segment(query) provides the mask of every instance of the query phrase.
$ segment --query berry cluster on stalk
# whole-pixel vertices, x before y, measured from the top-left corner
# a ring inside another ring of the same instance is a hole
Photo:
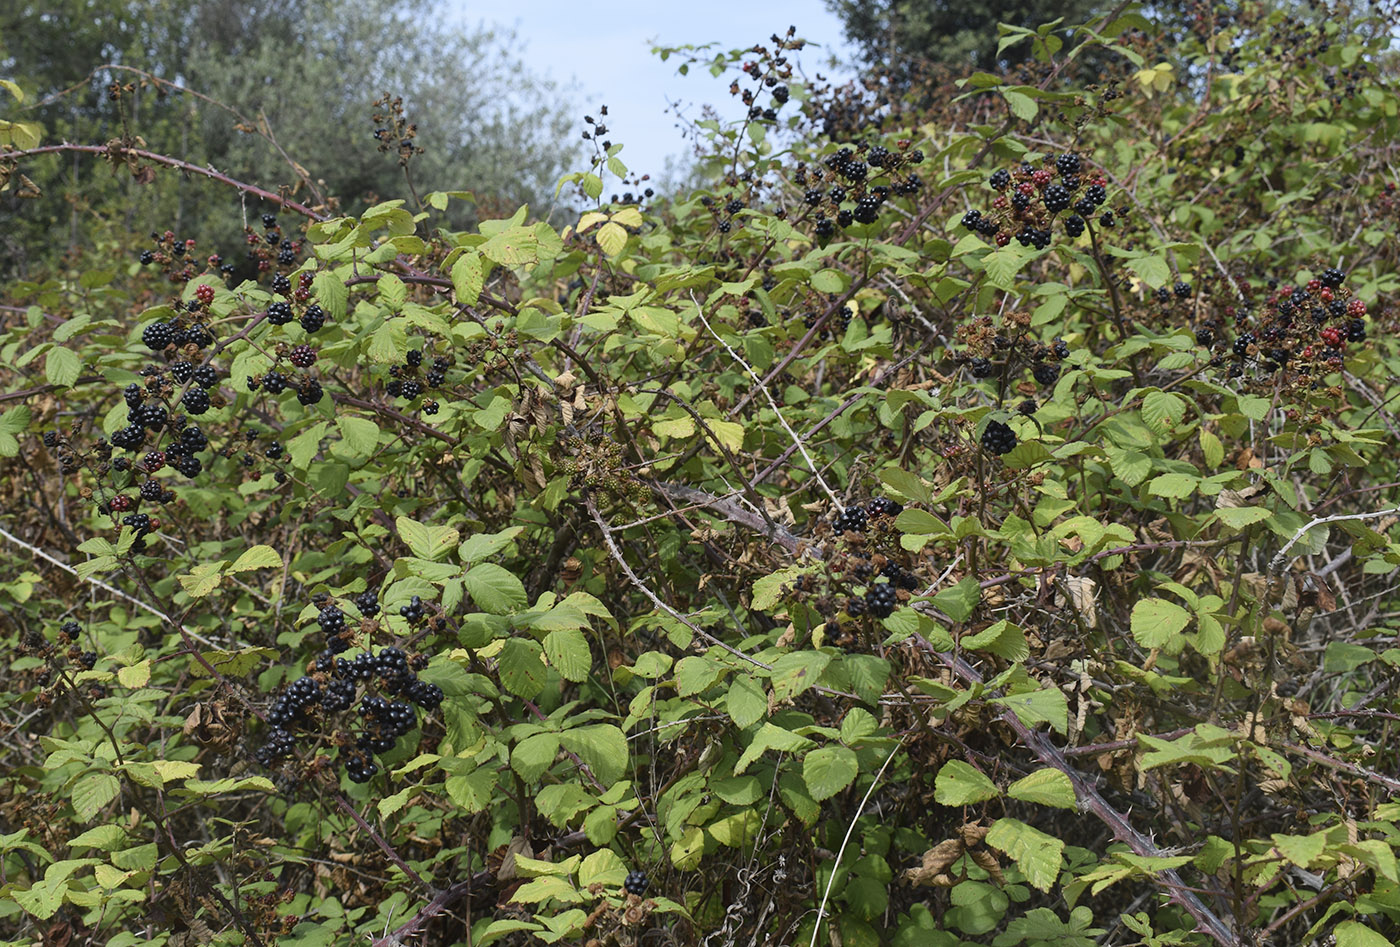
[[[1111,228],[1117,223],[1112,211],[1099,212],[1107,200],[1106,179],[1100,175],[1087,175],[1079,154],[1063,153],[1052,158],[1046,157],[1039,168],[1026,161],[1013,170],[997,169],[988,179],[988,186],[998,193],[989,210],[969,209],[960,220],[961,226],[991,240],[1000,248],[1016,239],[1022,246],[1044,249],[1052,243],[1054,219],[1066,211],[1073,211],[1061,219],[1061,226],[1070,239],[1079,237],[1097,213],[1100,227]]]

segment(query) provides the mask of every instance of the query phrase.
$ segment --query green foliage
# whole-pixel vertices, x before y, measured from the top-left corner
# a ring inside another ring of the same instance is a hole
[[[1396,315],[1395,65],[1381,18],[1339,9],[1319,27],[1261,9],[1166,40],[1133,12],[1044,53],[1053,65],[1092,55],[1111,72],[1095,86],[976,73],[943,98],[906,98],[880,117],[798,77],[794,33],[742,51],[667,50],[732,78],[749,118],[702,123],[704,188],[664,200],[602,201],[624,174],[614,144],[558,184],[583,209],[565,222],[535,219],[527,206],[464,224],[471,195],[443,189],[335,211],[119,138],[113,148],[41,140],[66,162],[102,152],[168,207],[191,174],[282,208],[255,238],[264,267],[230,274],[163,236],[144,265],[119,241],[6,286],[0,342],[0,451],[8,500],[0,525],[6,738],[0,788],[0,913],[10,943],[597,943],[1090,944],[1393,943],[1400,918],[1396,768],[1392,583],[1400,558]],[[11,190],[51,155],[0,152]],[[860,138],[829,138],[846,107],[860,112]]]

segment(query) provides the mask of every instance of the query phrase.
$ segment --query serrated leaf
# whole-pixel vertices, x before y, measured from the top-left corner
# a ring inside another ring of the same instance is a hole
[[[970,576],[957,583],[958,585],[941,591],[934,595],[933,604],[956,623],[968,620],[981,598],[980,583],[976,577]]]
[[[1038,104],[1029,96],[1024,93],[1008,89],[1002,90],[1002,94],[1014,115],[1021,120],[1028,122],[1034,120],[1038,112]]]
[[[484,283],[484,272],[480,256],[474,252],[467,252],[458,257],[452,266],[451,277],[457,301],[462,305],[474,306],[478,303]]]
[[[503,551],[525,528],[517,526],[492,534],[474,534],[463,541],[459,547],[458,554],[464,564],[469,566]]]
[[[476,605],[483,611],[494,614],[506,614],[524,605],[528,599],[520,579],[504,568],[493,563],[477,563],[464,575],[464,584]]]
[[[371,420],[350,415],[337,416],[336,425],[341,435],[345,451],[341,456],[349,458],[361,458],[370,456],[377,447],[380,430],[377,424]]]
[[[832,268],[825,268],[812,275],[810,282],[811,287],[818,292],[830,294],[839,294],[845,291],[847,283],[846,276],[839,270]]]
[[[1058,769],[1047,767],[1036,771],[1011,784],[1007,789],[1007,795],[1016,799],[1060,808],[1071,809],[1077,808],[1077,800],[1072,783],[1068,775]]]
[[[1046,722],[1057,732],[1064,734],[1068,729],[1068,703],[1065,694],[1056,687],[1036,689],[1002,697],[995,698],[991,701],[1011,709],[1023,724],[1031,727]]]
[[[235,573],[262,568],[282,568],[284,564],[280,554],[273,547],[263,544],[259,544],[248,549],[231,565],[227,568],[226,572]]]
[[[1152,391],[1144,397],[1141,412],[1143,420],[1159,434],[1170,435],[1182,425],[1186,414],[1186,403],[1175,395],[1160,391]]]
[[[342,320],[345,316],[349,294],[349,290],[345,283],[332,269],[322,269],[313,277],[312,290],[316,301],[332,320]]]
[[[626,736],[615,725],[597,724],[565,730],[560,736],[563,747],[578,755],[587,765],[599,782],[605,786],[611,786],[619,780],[627,769],[629,758]]]
[[[1363,924],[1352,920],[1340,922],[1333,931],[1336,947],[1394,947],[1393,942],[1389,939]]]
[[[497,773],[493,767],[482,766],[469,773],[451,776],[445,780],[444,788],[454,803],[471,813],[483,812],[491,804],[493,791],[497,781]],[[554,750],[548,754],[550,763],[557,750],[557,739]],[[514,768],[514,756],[511,762]]]
[[[1134,638],[1142,648],[1165,650],[1172,654],[1178,651],[1181,645],[1180,634],[1190,622],[1190,613],[1181,606],[1161,598],[1143,598],[1135,604],[1131,612],[1130,627]]]
[[[510,638],[505,641],[497,657],[499,675],[502,686],[511,693],[532,700],[543,689],[547,674],[545,666],[541,658],[541,649],[535,642],[517,638]]]
[[[511,754],[511,768],[528,783],[536,782],[556,760],[560,746],[560,734],[551,732],[544,732],[529,736],[516,745]]]
[[[218,560],[217,562],[197,564],[190,573],[178,576],[181,585],[192,598],[200,598],[208,596],[219,586],[222,580],[222,570],[227,564],[227,560]]]
[[[810,752],[803,758],[803,777],[812,798],[819,802],[832,797],[852,783],[859,771],[859,764],[855,752],[843,746],[825,746]]]
[[[1143,254],[1132,258],[1127,261],[1128,268],[1141,280],[1153,289],[1159,288],[1165,285],[1171,277],[1170,267],[1164,257],[1153,254]]]
[[[459,531],[452,527],[423,525],[405,516],[398,516],[395,522],[399,535],[416,557],[433,561],[438,559],[456,546],[460,538]]]
[[[986,844],[1006,854],[1018,867],[1029,884],[1044,892],[1048,892],[1058,879],[1065,843],[1059,839],[1015,819],[1003,818],[993,823],[985,838]]]
[[[139,689],[145,687],[151,676],[151,663],[148,659],[142,661],[137,664],[120,668],[117,673],[118,682],[124,687],[130,689]]]
[[[565,680],[577,683],[587,680],[591,670],[591,655],[586,636],[577,627],[553,631],[546,635],[543,642],[544,651],[550,663]]]
[[[1191,495],[1200,484],[1200,479],[1183,473],[1168,473],[1153,478],[1147,485],[1148,495],[1166,498],[1183,498]]]
[[[997,796],[999,792],[995,784],[986,776],[963,760],[949,760],[943,764],[935,780],[935,801],[946,806],[962,806],[977,803]]]
[[[68,798],[78,819],[82,822],[91,822],[97,814],[115,798],[120,790],[120,780],[115,774],[108,772],[94,772],[81,777],[74,786]]]
[[[71,387],[77,380],[81,373],[82,361],[76,353],[62,346],[54,346],[48,350],[45,365],[46,378],[50,384],[62,387]]]
[[[628,234],[625,228],[613,221],[609,221],[600,228],[596,236],[597,244],[609,258],[618,256],[626,246]]]

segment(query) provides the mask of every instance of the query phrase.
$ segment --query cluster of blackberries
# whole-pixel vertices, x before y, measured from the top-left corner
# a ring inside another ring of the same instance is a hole
[[[863,533],[868,525],[868,516],[866,510],[858,506],[850,506],[840,512],[836,517],[833,523],[833,530],[840,535],[848,532]]]
[[[155,353],[163,352],[172,345],[182,348],[193,346],[196,350],[200,350],[213,343],[213,337],[208,328],[200,323],[190,323],[159,321],[147,325],[142,331],[142,342]]]
[[[649,883],[648,875],[644,871],[635,870],[630,872],[626,877],[623,884],[624,890],[628,893],[639,897],[643,895]]]
[[[320,685],[313,677],[302,676],[295,681],[276,700],[268,714],[267,721],[277,727],[286,728],[294,725],[303,720],[309,715],[311,708],[320,702],[323,696]]]
[[[903,568],[893,561],[888,561],[879,573],[888,580],[893,587],[912,591],[916,590],[920,583],[918,577],[913,573]]]
[[[989,187],[1001,193],[994,199],[992,213],[986,213],[976,208],[966,211],[960,222],[963,228],[991,238],[1000,247],[1007,246],[1013,237],[1024,246],[1045,249],[1052,241],[1051,220],[1060,213],[1073,208],[1073,213],[1062,219],[1065,232],[1072,238],[1080,236],[1086,228],[1086,219],[1094,215],[1107,198],[1104,179],[1095,177],[1086,188],[1081,176],[1082,162],[1077,154],[1063,152],[1040,168],[1024,162],[1014,173],[1004,168],[994,171],[988,181]],[[1110,211],[1098,220],[1103,227],[1115,225]]]
[[[385,386],[386,393],[391,397],[402,398],[406,401],[411,401],[421,396],[426,390],[444,385],[446,379],[446,373],[452,363],[450,358],[439,356],[434,359],[431,370],[425,373],[422,382],[416,376],[423,366],[424,356],[422,350],[413,350],[408,352],[402,365],[393,366],[390,370],[391,380]],[[422,406],[426,413],[436,413],[437,409],[436,403],[425,401]],[[434,406],[432,412],[426,411],[430,403]]]
[[[866,513],[871,519],[882,516],[897,517],[903,510],[902,505],[897,502],[886,497],[877,497],[871,499],[866,506]]]
[[[1014,431],[1005,423],[995,420],[990,420],[984,430],[981,440],[981,445],[987,452],[997,455],[1003,455],[1015,449],[1018,443]]]
[[[898,605],[898,599],[896,589],[894,585],[887,582],[873,585],[868,591],[865,597],[865,606],[869,613],[878,618],[884,618],[892,614]]]
[[[410,598],[409,604],[400,607],[400,615],[408,621],[410,625],[415,625],[421,622],[424,618],[425,612],[422,600],[420,596],[415,595]]]
[[[367,590],[355,596],[353,602],[362,615],[367,618],[372,617],[380,611],[377,594],[372,590]]]

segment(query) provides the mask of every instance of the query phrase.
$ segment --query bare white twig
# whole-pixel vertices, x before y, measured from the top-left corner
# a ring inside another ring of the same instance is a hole
[[[1354,514],[1341,514],[1324,517],[1316,517],[1296,531],[1294,535],[1269,562],[1270,572],[1281,573],[1288,563],[1287,553],[1306,533],[1316,526],[1342,521],[1373,519],[1400,513],[1400,506],[1386,510]]]
[[[159,618],[168,624],[182,628],[189,637],[211,648],[219,647],[205,638],[177,623],[172,617],[121,590],[89,576],[83,576],[72,567],[39,548],[0,528],[0,536],[76,577],[108,592]]]
[[[844,511],[844,506],[837,496],[827,484],[799,436],[786,420],[771,394],[755,371],[713,328],[704,314],[703,308],[692,291],[691,298],[696,306],[699,317],[709,332],[725,349],[736,362],[741,365],[754,381],[757,388],[762,393],[782,426],[797,447],[813,476],[832,502],[837,511]]]

